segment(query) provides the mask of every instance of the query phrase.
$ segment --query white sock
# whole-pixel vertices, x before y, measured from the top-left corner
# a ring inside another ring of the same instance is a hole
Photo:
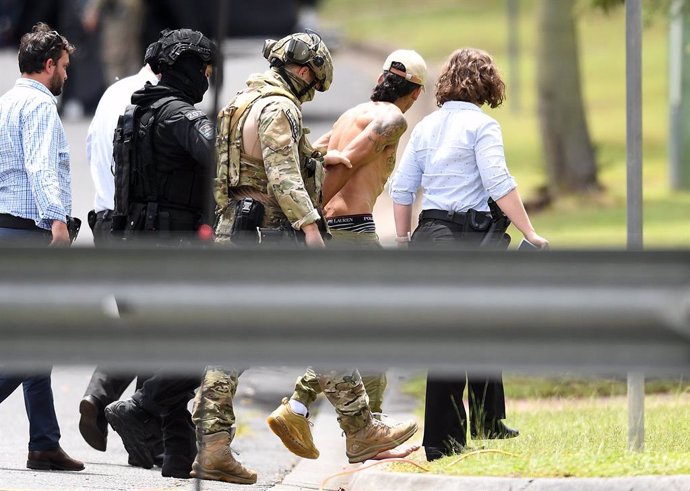
[[[307,407],[305,405],[298,401],[291,399],[290,398],[289,403],[292,410],[292,411],[305,417],[307,417],[309,412]]]

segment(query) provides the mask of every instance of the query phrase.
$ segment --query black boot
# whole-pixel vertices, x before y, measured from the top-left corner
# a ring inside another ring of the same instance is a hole
[[[134,400],[129,399],[122,401],[117,401],[108,405],[105,409],[106,418],[115,431],[119,434],[129,455],[129,462],[134,465],[148,469],[153,467],[154,461],[148,446],[147,441],[150,436],[147,427],[153,418],[150,414],[137,405]]]
[[[185,406],[177,407],[162,418],[162,431],[164,450],[164,456],[161,473],[163,477],[186,478],[190,478],[190,474],[197,451],[196,437],[195,428],[191,420],[191,416]]]

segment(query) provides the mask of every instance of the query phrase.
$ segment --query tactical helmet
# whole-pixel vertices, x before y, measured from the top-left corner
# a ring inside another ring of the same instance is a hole
[[[145,60],[150,66],[155,73],[161,73],[163,65],[172,66],[182,53],[191,53],[195,54],[208,64],[215,65],[217,60],[217,45],[200,32],[189,29],[182,29],[172,30],[166,29],[161,32],[160,38],[146,49]]]
[[[318,83],[315,89],[323,92],[327,91],[332,83],[333,75],[333,64],[330,52],[318,33],[306,28],[305,32],[291,34],[277,41],[273,40],[266,40],[263,49],[263,55],[269,62],[272,67],[293,64],[309,67],[313,72]]]

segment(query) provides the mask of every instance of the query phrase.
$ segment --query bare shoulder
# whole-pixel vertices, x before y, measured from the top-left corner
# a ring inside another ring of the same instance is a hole
[[[361,124],[363,122],[367,124],[371,121],[372,117],[371,111],[369,105],[371,103],[363,103],[355,106],[347,110],[341,114],[336,123],[342,122],[346,122],[346,124],[350,124],[355,121]]]
[[[393,104],[388,103],[384,106],[386,110],[382,111],[381,118],[388,122],[388,124],[396,126],[402,126],[407,127],[407,122],[402,111],[398,107]]]
[[[371,113],[371,127],[379,134],[387,139],[396,141],[407,129],[407,122],[401,110],[393,104],[389,103],[374,103]]]

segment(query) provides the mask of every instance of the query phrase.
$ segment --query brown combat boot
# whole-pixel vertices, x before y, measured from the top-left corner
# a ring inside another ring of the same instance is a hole
[[[267,422],[272,431],[278,436],[286,447],[293,453],[301,457],[311,459],[317,459],[320,454],[313,441],[309,420],[300,414],[295,413],[292,409],[287,398],[283,398],[281,405],[268,416]]]
[[[257,480],[257,473],[245,467],[233,457],[230,448],[230,443],[234,434],[224,431],[211,434],[203,435],[196,458],[192,466],[191,477],[204,479],[221,481],[238,484],[254,484]]]
[[[347,434],[346,432],[346,453],[350,463],[358,463],[372,458],[380,453],[394,448],[400,445],[414,435],[417,430],[417,424],[415,421],[397,422],[385,418],[381,420],[372,417],[367,425],[357,431]]]

